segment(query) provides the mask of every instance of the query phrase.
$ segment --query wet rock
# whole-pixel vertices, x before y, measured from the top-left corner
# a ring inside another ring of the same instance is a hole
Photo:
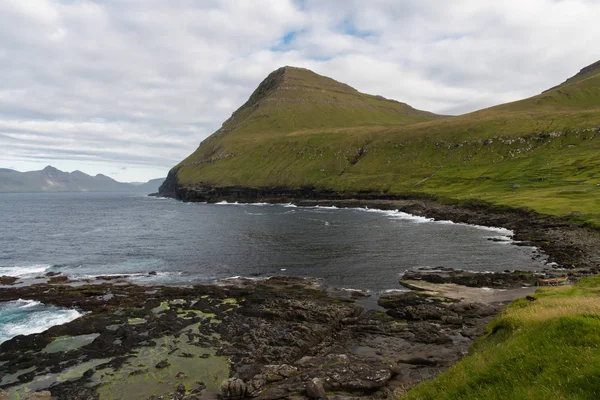
[[[463,318],[459,316],[446,315],[441,317],[441,321],[446,324],[461,326],[463,323]]]
[[[187,390],[186,389],[185,385],[181,384],[179,385],[178,385],[176,389],[177,393],[184,394],[185,394]]]
[[[451,283],[471,287],[485,287],[509,289],[535,285],[539,277],[531,272],[518,271],[508,272],[481,273],[471,272],[449,268],[426,268],[407,272],[401,278],[400,283],[404,285],[403,281],[423,281],[431,283],[440,284]]]
[[[24,400],[51,400],[51,392],[49,391],[39,391],[27,395]]]
[[[414,357],[416,358],[412,358],[404,360],[400,360],[397,362],[401,363],[413,365],[430,366],[437,366],[438,364],[437,360],[423,358],[421,357]]]
[[[123,279],[127,277],[126,275],[99,275],[101,276],[96,276],[96,278],[97,280],[110,281],[121,279]]]
[[[68,276],[62,275],[57,275],[59,276],[54,276],[49,279],[48,282],[50,284],[65,283],[69,281],[69,280]]]
[[[267,380],[264,374],[258,374],[254,378],[247,382],[246,388],[246,392],[247,396],[251,397],[255,397],[259,396],[267,384]]]
[[[202,382],[197,382],[197,387],[191,390],[191,393],[194,394],[198,394],[202,392],[202,391],[206,389],[206,385]]]
[[[18,279],[17,277],[7,276],[0,276],[0,284],[5,285],[11,285],[15,283]]]
[[[264,373],[266,377],[266,382],[275,382],[283,380],[289,377],[298,373],[298,368],[285,364],[280,365],[268,365],[264,367]]]
[[[246,385],[241,379],[235,378],[230,378],[221,383],[221,394],[224,400],[230,400],[243,399],[246,394]]]
[[[498,311],[499,307],[493,305],[478,303],[473,303],[461,302],[449,306],[450,310],[458,314],[464,318],[483,318],[495,315]]]
[[[438,304],[442,302],[442,299],[433,297],[427,294],[411,291],[407,291],[405,292],[399,292],[387,293],[381,296],[378,301],[379,305],[385,308],[401,308],[409,306],[415,306],[433,304]]]
[[[320,378],[312,378],[306,385],[306,393],[309,398],[314,399],[328,399],[324,388],[323,380]]]
[[[88,359],[113,357],[110,368],[122,374],[123,354],[130,354],[140,347],[161,347],[167,354],[150,364],[150,368],[165,368],[187,357],[199,360],[205,354],[211,361],[226,356],[230,361],[230,371],[221,371],[220,380],[229,377],[218,390],[227,399],[256,397],[262,399],[294,398],[306,392],[307,382],[318,378],[326,392],[341,397],[375,398],[396,385],[430,379],[457,360],[467,351],[470,340],[482,331],[485,322],[496,310],[482,305],[458,303],[420,293],[406,292],[383,296],[380,303],[387,307],[387,314],[372,310],[365,312],[346,298],[333,297],[310,281],[295,278],[261,280],[242,280],[232,283],[191,287],[152,287],[110,282],[73,287],[48,285],[6,288],[0,291],[0,302],[23,298],[39,300],[46,304],[71,307],[75,304],[88,316],[42,333],[13,339],[1,345],[0,361],[11,360],[6,364],[0,364],[0,376],[27,368],[33,360],[40,368],[22,378],[25,383],[50,370],[57,373]],[[39,351],[58,336],[87,334],[101,333],[93,343],[65,355],[65,364],[56,363],[56,358]],[[93,399],[97,392],[86,375],[80,381],[53,386],[54,397],[81,400]],[[165,399],[213,398],[218,394],[206,391],[203,385],[182,394],[176,388],[188,377],[176,371],[169,376],[173,393],[161,396]],[[393,363],[389,360],[420,358],[430,360],[435,355],[436,365]],[[175,337],[177,342],[163,346],[159,344],[166,335]],[[148,365],[132,364],[142,373]],[[143,319],[145,324],[135,325],[128,322]],[[197,379],[214,379],[200,374]],[[81,395],[78,389],[88,390]],[[109,292],[115,296],[102,296]]]
[[[179,379],[187,379],[188,377],[189,376],[185,373],[183,372],[179,372],[176,374],[176,378]]]
[[[415,292],[400,292],[398,293],[392,293],[381,296],[378,303],[381,306],[388,309],[387,313],[392,317],[402,319],[414,321],[432,320],[441,321],[450,321],[449,323],[457,323],[460,317],[449,307],[448,303],[454,302],[454,300],[434,297],[427,294]]]

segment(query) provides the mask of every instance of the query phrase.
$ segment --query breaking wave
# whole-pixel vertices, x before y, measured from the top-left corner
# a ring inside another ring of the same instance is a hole
[[[47,306],[37,301],[20,299],[15,301],[0,303],[0,344],[18,335],[28,335],[42,332],[53,326],[60,325],[70,322],[83,315],[82,313],[76,310],[60,308],[53,306]]]
[[[26,278],[29,278],[37,276],[46,272],[52,267],[52,265],[44,264],[35,264],[31,265],[18,266],[6,267],[0,267],[0,276],[4,275],[7,276]]]

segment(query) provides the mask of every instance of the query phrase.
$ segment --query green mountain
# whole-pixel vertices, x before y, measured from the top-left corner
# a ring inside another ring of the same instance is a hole
[[[156,192],[163,179],[157,179],[138,185],[119,182],[107,176],[100,174],[91,176],[80,171],[67,172],[61,171],[51,166],[47,166],[43,170],[35,171],[21,172],[9,169],[0,168],[0,192],[95,192],[142,192],[147,193]]]
[[[537,96],[455,117],[443,117],[390,100],[360,93],[348,86],[304,69],[284,67],[270,74],[259,86],[247,102],[193,153],[172,169],[160,193],[190,200],[213,200],[235,196],[256,198],[276,196],[280,194],[309,196],[324,192],[354,196],[367,194],[377,196],[429,196],[452,201],[478,200],[514,207],[525,207],[547,214],[572,216],[576,219],[600,225],[600,152],[600,62],[586,68],[564,83]]]

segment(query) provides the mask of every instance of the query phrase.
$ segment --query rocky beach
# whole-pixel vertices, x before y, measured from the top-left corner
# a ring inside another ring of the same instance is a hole
[[[410,291],[400,291],[381,296],[378,308],[365,309],[359,305],[366,293],[322,287],[314,280],[286,277],[262,280],[234,279],[215,284],[189,287],[141,286],[115,279],[105,283],[88,284],[59,280],[54,282],[1,290],[0,301],[35,300],[51,305],[78,309],[86,314],[82,317],[39,334],[16,337],[0,346],[0,368],[4,398],[10,398],[107,399],[133,398],[158,399],[326,398],[387,398],[439,373],[460,359],[505,302],[479,302]]]
[[[525,297],[534,292],[539,278],[569,275],[572,281],[595,271],[589,267],[597,255],[590,246],[597,238],[597,231],[527,214],[512,215],[491,210],[462,209],[418,201],[337,201],[318,202],[340,206],[370,206],[402,208],[413,213],[454,219],[461,222],[508,226],[515,230],[515,239],[541,245],[553,261],[578,263],[578,269],[549,268],[545,273],[517,272],[476,273],[443,268],[423,268],[404,274],[396,284],[398,289],[372,299],[367,292],[329,287],[319,280],[281,276],[264,279],[233,278],[206,285],[180,286],[135,285],[122,276],[99,276],[94,279],[72,280],[67,276],[53,273],[39,278],[31,285],[5,276],[0,294],[0,302],[27,300],[81,312],[84,316],[37,334],[16,337],[0,345],[0,398],[113,399],[129,398],[152,399],[190,399],[374,398],[396,398],[418,383],[438,375],[463,357],[474,340],[485,333],[485,327],[504,306],[518,297]]]

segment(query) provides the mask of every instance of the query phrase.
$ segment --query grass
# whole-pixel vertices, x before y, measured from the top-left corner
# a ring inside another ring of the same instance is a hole
[[[487,327],[488,333],[476,341],[470,354],[449,370],[433,380],[421,384],[402,397],[403,400],[452,399],[463,400],[474,399],[600,399],[600,317],[600,277],[590,277],[570,286],[539,289],[534,296],[534,301],[523,299],[518,300],[508,307]]]
[[[455,117],[444,118],[414,109],[404,104],[362,94],[347,86],[305,70],[291,69],[284,81],[257,89],[257,94],[225,123],[223,129],[203,143],[199,149],[178,165],[177,179],[181,185],[192,187],[197,185],[262,187],[283,186],[295,187],[308,186],[347,192],[369,191],[397,195],[417,194],[458,201],[474,199],[508,207],[527,208],[545,214],[564,216],[600,227],[600,128],[600,73],[582,78],[531,98]]]

